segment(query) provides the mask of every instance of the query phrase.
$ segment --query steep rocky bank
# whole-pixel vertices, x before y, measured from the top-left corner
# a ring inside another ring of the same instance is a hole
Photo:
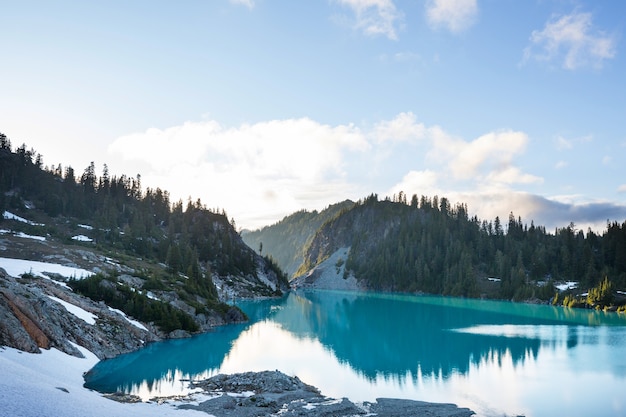
[[[55,348],[74,356],[82,356],[72,343],[85,347],[99,358],[109,358],[138,349],[148,342],[160,340],[161,336],[147,323],[144,329],[132,324],[119,313],[110,309],[102,303],[98,303],[74,293],[50,280],[38,278],[13,278],[0,268],[0,345],[10,346],[28,352],[39,352],[40,348],[46,349]],[[67,311],[62,304],[50,297],[54,297],[73,305],[97,317],[93,325]]]

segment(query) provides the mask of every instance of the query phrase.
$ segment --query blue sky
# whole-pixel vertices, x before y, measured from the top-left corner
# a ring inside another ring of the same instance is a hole
[[[56,2],[0,0],[0,56],[0,129],[17,145],[25,143],[44,155],[44,163],[70,165],[80,173],[93,160],[100,171],[105,162],[113,174],[141,175],[143,186],[167,188],[175,199],[200,198],[207,206],[224,208],[240,227],[259,228],[299,209],[319,209],[346,198],[357,199],[376,192],[381,197],[399,192],[445,196],[454,202],[465,202],[481,219],[506,218],[510,212],[551,229],[574,222],[578,228],[603,230],[607,220],[626,220],[626,63],[625,59],[626,3],[609,0],[580,1],[560,0],[322,0],[294,1],[264,0]]]

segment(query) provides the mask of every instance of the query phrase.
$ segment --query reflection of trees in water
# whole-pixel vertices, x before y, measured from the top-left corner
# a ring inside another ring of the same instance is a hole
[[[160,385],[178,382],[181,378],[204,374],[219,369],[226,355],[230,350],[234,342],[242,332],[256,322],[271,315],[272,307],[278,300],[268,300],[262,302],[250,303],[249,313],[250,321],[243,325],[222,326],[209,333],[199,335],[189,339],[176,339],[150,344],[138,351],[100,362],[85,375],[85,387],[104,392],[136,392],[139,387],[147,387],[151,392],[159,389]]]
[[[131,388],[137,388],[143,385],[147,386],[151,391],[159,384],[166,382],[174,382],[182,376],[191,376],[201,374],[219,368],[233,341],[238,337],[244,326],[223,326],[214,332],[197,336],[191,339],[170,340],[149,345],[138,351],[100,362],[85,375],[85,387],[104,392],[114,392],[118,391],[131,392]]]
[[[510,355],[515,366],[528,358],[536,358],[540,345],[540,340],[521,337],[507,337],[455,332],[450,330],[485,324],[538,324],[536,319],[486,311],[404,301],[385,297],[357,296],[353,294],[311,292],[300,295],[291,294],[282,312],[274,317],[287,330],[301,337],[315,337],[341,360],[369,379],[384,376],[403,378],[407,373],[417,376],[419,368],[422,375],[441,374],[445,378],[454,373],[467,374],[471,365],[478,365],[482,362]]]
[[[136,392],[140,386],[154,393],[162,385],[176,383],[182,378],[201,376],[217,371],[241,333],[261,320],[272,320],[299,339],[315,338],[341,361],[370,380],[380,377],[404,381],[407,375],[446,378],[454,374],[467,374],[471,368],[489,364],[499,365],[503,358],[510,358],[514,367],[536,359],[540,348],[572,348],[580,344],[598,344],[598,332],[584,326],[589,323],[613,324],[625,318],[613,313],[609,316],[560,308],[437,297],[418,297],[377,294],[318,292],[290,293],[283,299],[240,303],[251,320],[248,324],[219,327],[212,332],[189,339],[167,341],[148,345],[142,350],[98,363],[86,376],[86,387],[103,392]],[[626,345],[626,328],[616,336],[612,331],[607,337],[619,338],[612,345]],[[461,332],[454,329],[476,328],[481,326],[492,327],[494,332]],[[541,325],[548,325],[554,335],[534,334]],[[619,376],[626,373],[626,359],[616,358],[614,362],[621,366]],[[516,331],[504,336],[500,329],[511,324]]]

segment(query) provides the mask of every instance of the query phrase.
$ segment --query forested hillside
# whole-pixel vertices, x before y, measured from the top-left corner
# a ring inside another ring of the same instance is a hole
[[[315,233],[322,224],[335,217],[340,213],[353,207],[354,202],[347,200],[327,207],[322,212],[301,210],[290,215],[273,225],[264,227],[259,230],[242,232],[243,240],[252,248],[269,255],[291,276],[303,262],[305,249],[310,243]]]
[[[13,150],[7,137],[0,133],[0,214],[9,211],[36,220],[28,224],[14,222],[13,226],[67,245],[82,245],[99,253],[124,258],[140,266],[132,268],[135,288],[121,282],[111,286],[117,279],[104,273],[80,282],[69,283],[78,291],[94,299],[114,302],[115,306],[140,319],[146,309],[145,317],[174,317],[174,323],[169,322],[163,327],[168,331],[178,328],[197,330],[184,315],[227,315],[231,307],[219,301],[238,296],[277,296],[288,288],[287,276],[269,259],[263,258],[246,246],[223,210],[209,209],[200,200],[171,202],[168,192],[160,189],[142,189],[140,176],[132,177],[111,175],[105,164],[98,176],[93,162],[78,174],[71,166],[46,166],[41,155],[23,145]],[[156,303],[144,295],[137,293],[136,289],[162,293],[169,303]],[[78,228],[88,236],[81,242],[71,238]],[[172,307],[185,313],[176,319],[177,312],[171,313]]]
[[[526,224],[512,213],[504,223],[497,216],[493,221],[481,220],[476,217],[469,217],[467,207],[461,203],[452,207],[447,198],[413,196],[409,203],[402,194],[394,200],[379,201],[377,195],[372,195],[322,226],[309,246],[300,273],[304,273],[342,247],[351,247],[350,253],[345,262],[346,274],[352,274],[369,288],[379,290],[417,292],[475,297],[486,296],[495,298],[524,300],[534,298],[546,300],[556,295],[554,283],[558,281],[577,281],[581,290],[599,286],[606,276],[615,288],[626,288],[626,223],[610,223],[602,234],[580,230],[573,224],[549,233],[544,227],[533,224]]]

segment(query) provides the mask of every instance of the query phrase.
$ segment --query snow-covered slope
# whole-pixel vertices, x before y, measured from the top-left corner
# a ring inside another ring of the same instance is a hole
[[[84,388],[82,374],[91,368],[98,360],[94,354],[76,345],[86,358],[72,357],[55,349],[45,350],[40,354],[30,354],[11,348],[0,348],[0,414],[4,416],[19,417],[38,417],[43,416],[66,417],[84,416],[99,417],[125,416],[144,417],[160,416],[189,417],[200,416],[207,417],[205,413],[189,410],[180,410],[170,403],[143,403],[129,404],[119,403],[104,397],[98,393]]]
[[[29,273],[43,278],[47,278],[46,273],[57,274],[67,278],[74,278],[79,279],[87,277],[93,274],[93,272],[80,268],[66,266],[55,263],[42,262],[29,260],[8,258],[0,257],[0,268],[3,268],[10,276],[18,277],[24,273]]]

